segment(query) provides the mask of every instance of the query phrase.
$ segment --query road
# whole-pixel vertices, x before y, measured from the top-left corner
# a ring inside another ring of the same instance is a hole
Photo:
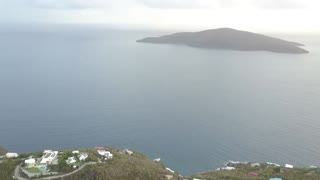
[[[84,164],[74,171],[66,174],[53,176],[43,178],[35,179],[38,180],[50,180],[62,178],[69,176],[78,172],[84,168],[88,165],[96,164],[96,162],[89,162]],[[19,180],[28,180],[20,176],[20,171],[19,173],[20,167],[22,165],[18,165],[15,169],[14,174],[15,178]]]
[[[21,164],[17,166],[16,167],[14,173],[14,175],[15,179],[22,180],[28,180],[22,177],[20,177],[20,172]]]

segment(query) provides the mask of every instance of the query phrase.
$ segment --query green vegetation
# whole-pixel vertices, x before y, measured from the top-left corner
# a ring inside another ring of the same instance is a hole
[[[21,162],[18,160],[12,160],[8,159],[10,160],[5,160],[1,163],[0,164],[0,179],[3,180],[12,180],[12,175],[13,177],[15,167]]]
[[[85,166],[84,168],[74,174],[62,178],[65,180],[111,180],[115,179],[128,180],[148,180],[150,179],[155,180],[159,179],[160,180],[166,179],[165,175],[173,175],[173,180],[181,179],[177,174],[173,174],[166,170],[164,165],[158,162],[155,162],[142,154],[141,153],[135,152],[131,155],[126,154],[119,150],[114,148],[108,148],[107,150],[114,154],[113,159],[105,161],[98,154],[95,149],[83,149],[79,152],[86,152],[89,156],[85,162],[99,162],[98,163]],[[261,164],[252,168],[250,164],[237,164],[235,170],[210,171],[183,178],[189,180],[194,178],[210,180],[269,180],[269,178],[278,177],[284,180],[320,180],[320,168],[297,168],[289,169],[282,167],[269,166],[266,164]],[[84,162],[79,162],[69,165],[65,162],[68,158],[74,156],[78,161],[78,157],[70,151],[65,151],[60,153],[59,157],[59,163],[56,165],[50,165],[48,168],[52,171],[63,173],[66,173],[74,171],[73,165],[80,167]],[[15,167],[22,162],[21,157],[16,159],[3,159],[0,163],[0,180],[7,180],[12,179]],[[32,153],[28,154],[24,154],[23,157],[27,157],[31,155],[37,157],[41,156],[41,153]],[[29,168],[28,171],[32,173],[38,173],[41,171],[36,168]]]
[[[43,153],[41,152],[33,152],[31,153],[27,153],[21,154],[20,153],[19,158],[27,158],[31,156],[35,158],[39,158],[42,157]]]
[[[169,175],[170,174],[161,163],[155,162],[146,157],[142,154],[136,152],[132,155],[123,154],[119,153],[117,149],[107,149],[114,155],[113,159],[106,162],[88,166],[79,172],[63,179],[68,180],[75,180],[82,179],[89,180],[93,179],[98,180],[112,180],[116,179],[127,180],[136,180],[134,179],[140,180],[161,179],[161,180],[165,179],[165,175]],[[178,179],[178,175],[174,175],[174,179]]]
[[[26,169],[28,172],[33,173],[41,173],[41,171],[37,168],[33,167],[35,168],[30,168]]]
[[[227,171],[228,170],[220,171],[210,171],[196,175],[190,177],[194,178],[210,180],[260,180],[269,180],[269,178],[271,178],[278,177],[283,179],[284,180],[319,180],[320,178],[320,169],[315,169],[299,168],[289,169],[277,167],[268,167],[267,165],[263,164],[259,167],[252,167],[249,165],[244,165],[240,167],[235,170]],[[248,174],[251,172],[256,173],[260,176],[257,177],[253,177]]]

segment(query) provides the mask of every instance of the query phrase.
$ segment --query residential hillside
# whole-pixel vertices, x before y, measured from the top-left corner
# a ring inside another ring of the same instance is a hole
[[[263,163],[249,163],[247,164],[238,164],[231,167],[221,169],[221,170],[210,171],[197,174],[190,177],[190,179],[194,179],[217,180],[274,180],[320,180],[320,169],[315,167],[311,168],[291,168],[281,167],[278,165]]]
[[[176,44],[185,45],[193,47],[211,49],[225,49],[229,50],[252,51],[269,51],[273,52],[282,53],[299,54],[308,53],[308,51],[298,46],[304,46],[299,43],[287,41],[259,34],[227,28],[221,28],[219,29],[214,29],[197,32],[184,32],[158,37],[150,37],[139,40],[137,42],[147,43],[164,44]]]
[[[56,151],[46,150],[43,152],[38,152],[25,154],[21,154],[17,157],[12,158],[2,157],[0,160],[0,180],[12,180],[13,176],[17,179],[37,179],[45,177],[50,177],[51,179],[64,180],[151,180],[163,180],[167,179],[176,180],[192,180],[196,179],[205,180],[295,180],[320,180],[320,169],[316,167],[304,168],[295,168],[291,165],[281,166],[273,163],[239,162],[235,162],[231,161],[226,163],[224,167],[218,169],[189,176],[182,176],[161,164],[160,159],[154,160],[149,159],[144,155],[138,152],[134,152],[126,149],[121,149],[106,147],[100,147],[93,149],[84,149]],[[42,161],[47,160],[49,153],[51,157],[56,156],[53,160],[47,163],[47,168],[43,169]],[[19,172],[14,172],[15,168],[19,168]],[[86,158],[81,162],[82,156]],[[36,175],[32,177],[28,177],[28,175]],[[37,160],[32,162],[32,159]],[[41,164],[37,165],[38,161]],[[43,170],[42,175],[40,170]],[[87,154],[87,156],[82,155]]]
[[[172,179],[178,179],[178,175],[172,173],[165,169],[164,165],[158,162],[155,162],[142,154],[136,152],[131,155],[127,155],[114,153],[115,154],[114,158],[110,161],[106,163],[91,165],[87,167],[78,173],[68,177],[64,178],[64,180],[77,180],[81,179],[96,180],[114,180],[118,179],[125,180],[151,180],[149,179],[157,180],[157,179],[161,180],[166,179],[166,175],[172,177]]]

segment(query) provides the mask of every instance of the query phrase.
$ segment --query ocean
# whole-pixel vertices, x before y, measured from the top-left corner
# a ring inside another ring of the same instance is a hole
[[[221,167],[227,160],[272,162],[283,164],[287,163],[298,166],[320,165],[320,35],[290,35],[266,34],[273,36],[303,43],[311,53],[302,55],[282,54],[267,52],[246,52],[223,50],[209,50],[180,46],[136,43],[135,41],[144,37],[168,34],[160,31],[117,30],[109,27],[69,25],[27,26],[9,26],[1,25],[0,33],[0,145],[19,153],[24,152],[41,151],[45,149],[60,149],[83,148],[99,146],[114,146],[143,152],[151,158],[160,158],[165,165],[184,175]]]

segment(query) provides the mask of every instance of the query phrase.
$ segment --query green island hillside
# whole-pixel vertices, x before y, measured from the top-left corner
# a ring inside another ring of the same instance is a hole
[[[272,165],[265,163],[250,163],[246,164],[240,164],[236,166],[234,170],[223,170],[209,171],[190,176],[190,179],[194,179],[217,180],[268,180],[274,178],[278,178],[282,180],[320,180],[320,169],[315,167],[313,168],[290,168],[280,167]],[[252,166],[252,164],[260,164],[258,165]]]
[[[274,180],[320,180],[320,169],[316,167],[304,168],[283,167],[273,163],[259,163],[239,162],[235,163],[231,161],[226,163],[225,166],[216,170],[204,172],[189,176],[182,176],[168,168],[157,160],[153,160],[138,152],[131,151],[127,149],[122,149],[107,147],[100,147],[93,149],[84,149],[56,151],[47,150],[43,152],[38,152],[25,154],[21,154],[17,157],[9,158],[1,155],[0,164],[0,179],[4,180],[21,179],[19,180],[36,179],[41,179],[45,178],[49,179],[66,180],[155,180],[163,180],[167,179],[178,180],[269,180],[273,178],[278,178]],[[51,162],[46,162],[46,167],[41,163],[50,156],[56,155]]]

